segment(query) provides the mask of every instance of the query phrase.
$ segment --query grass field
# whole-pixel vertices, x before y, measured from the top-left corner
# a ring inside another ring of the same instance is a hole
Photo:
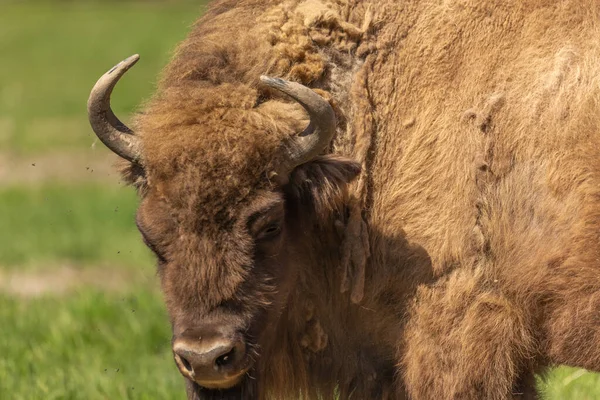
[[[181,1],[132,3],[128,2],[60,1],[4,2],[0,1],[0,184],[0,379],[0,399],[166,399],[183,397],[182,381],[173,364],[169,348],[170,330],[155,276],[152,258],[141,242],[133,221],[136,199],[132,189],[123,187],[110,167],[114,159],[97,141],[87,124],[85,106],[89,90],[97,78],[114,64],[133,53],[140,53],[143,59],[116,89],[113,105],[118,114],[126,116],[151,93],[158,72],[167,61],[174,46],[185,34],[202,9],[202,2]],[[539,383],[546,399],[600,399],[600,376],[582,370],[562,367],[551,371],[546,380]]]
[[[173,365],[170,349],[170,328],[156,281],[153,260],[139,238],[133,219],[137,199],[132,189],[123,187],[110,165],[116,160],[97,141],[88,125],[85,109],[89,91],[97,78],[114,64],[133,53],[141,53],[142,60],[115,91],[113,106],[120,115],[127,115],[152,92],[157,73],[168,60],[175,44],[182,39],[202,8],[202,2],[138,3],[78,1],[70,2],[35,1],[26,4],[0,3],[0,169],[0,363],[0,399],[172,399],[184,396],[182,380]]]

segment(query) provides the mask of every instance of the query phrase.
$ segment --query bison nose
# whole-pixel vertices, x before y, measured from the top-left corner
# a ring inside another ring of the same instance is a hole
[[[227,339],[219,337],[208,337],[196,334],[185,334],[173,340],[173,350],[176,363],[180,371],[186,378],[190,379],[207,388],[229,388],[239,382],[246,371],[246,344],[239,338]]]

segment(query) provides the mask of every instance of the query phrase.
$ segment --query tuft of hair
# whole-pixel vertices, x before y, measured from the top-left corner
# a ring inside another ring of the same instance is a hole
[[[361,165],[356,161],[337,155],[327,155],[318,157],[311,161],[296,168],[291,174],[289,182],[285,189],[286,193],[296,201],[301,208],[310,210],[316,221],[327,224],[331,219],[333,215],[342,215],[349,196],[347,184],[357,177],[361,170]]]

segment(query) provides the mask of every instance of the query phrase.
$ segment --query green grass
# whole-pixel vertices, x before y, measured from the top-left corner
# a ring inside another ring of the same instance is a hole
[[[561,367],[550,370],[544,380],[538,379],[538,388],[543,395],[542,398],[556,400],[595,400],[600,398],[600,374],[588,372],[581,369],[566,367]]]
[[[156,290],[149,290],[147,278],[154,273],[154,260],[143,244],[133,222],[137,201],[134,190],[122,186],[97,183],[76,184],[69,174],[56,182],[39,181],[24,183],[13,179],[10,187],[0,185],[0,273],[18,274],[23,268],[34,275],[38,269],[51,270],[64,263],[77,268],[126,268],[125,293],[83,286],[79,291],[31,298],[16,297],[0,292],[0,399],[167,399],[184,397],[183,382],[174,365],[170,350],[170,328],[161,297]],[[167,62],[176,43],[183,38],[202,8],[203,1],[154,2],[44,1],[0,2],[0,153],[41,160],[35,168],[53,168],[52,162],[69,163],[68,152],[95,152],[88,148],[97,141],[87,123],[86,104],[89,91],[97,79],[113,65],[131,54],[140,53],[141,60],[116,88],[113,98],[113,109],[124,118],[152,93],[158,72]],[[49,154],[58,154],[67,159],[44,159]],[[15,177],[28,175],[15,170]],[[136,281],[142,275],[146,283]],[[96,151],[105,151],[101,144]],[[73,164],[74,169],[86,167]]]
[[[154,264],[153,258],[143,244],[134,222],[137,199],[134,190],[117,185],[86,185],[73,187],[49,184],[41,186],[4,188],[0,190],[0,265],[5,266],[50,265],[67,260],[78,265],[95,264],[115,264],[121,266],[139,266],[148,267]]]
[[[0,149],[21,152],[43,151],[55,147],[66,148],[88,146],[96,139],[86,123],[86,103],[89,92],[96,80],[116,63],[134,53],[141,54],[141,60],[114,91],[114,111],[122,115],[129,113],[152,92],[158,72],[168,61],[175,44],[184,37],[192,23],[201,13],[203,1],[190,2],[170,4],[77,2],[73,3],[0,4]]]
[[[183,381],[173,363],[170,348],[170,329],[161,298],[151,291],[137,290],[127,294],[105,294],[91,290],[87,290],[66,298],[49,297],[32,300],[25,300],[0,296],[0,323],[2,327],[0,338],[0,399],[44,399],[180,399],[184,397]]]

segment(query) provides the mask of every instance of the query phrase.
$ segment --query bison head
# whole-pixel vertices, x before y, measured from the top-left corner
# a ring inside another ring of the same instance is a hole
[[[338,157],[319,155],[329,144],[336,129],[336,118],[330,104],[313,90],[297,83],[265,77],[251,84],[208,83],[200,81],[184,81],[165,86],[136,120],[136,134],[116,118],[110,107],[110,95],[117,81],[139,58],[133,55],[102,76],[92,91],[88,105],[90,123],[101,141],[114,152],[128,161],[127,173],[142,181],[140,188],[141,203],[137,214],[137,224],[146,244],[157,256],[159,274],[173,329],[172,347],[177,367],[197,390],[234,388],[253,369],[263,349],[273,341],[290,297],[308,263],[326,263],[329,254],[313,255],[312,248],[325,245],[330,235],[322,229],[344,213],[339,208],[346,184],[359,173],[358,163]]]

